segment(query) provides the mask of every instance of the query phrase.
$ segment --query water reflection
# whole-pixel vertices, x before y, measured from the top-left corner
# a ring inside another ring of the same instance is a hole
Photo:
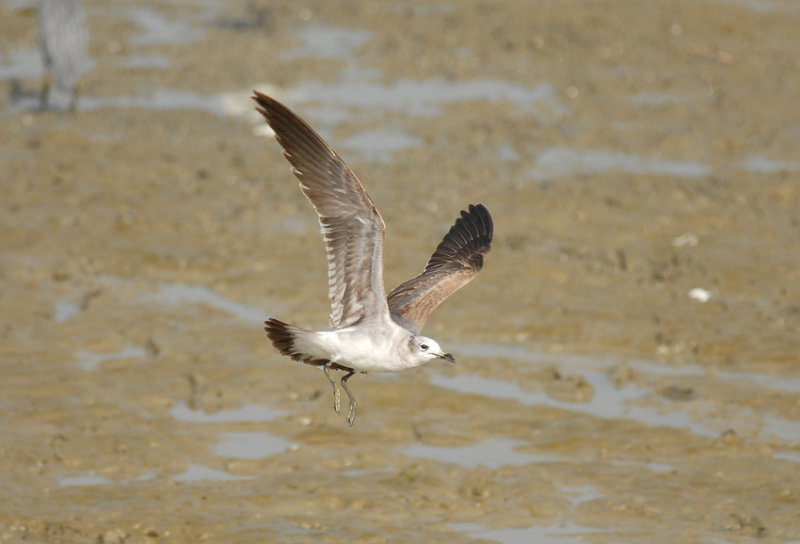
[[[89,96],[82,96],[79,110],[84,111],[92,111],[107,108],[138,108],[156,110],[198,110],[224,116],[227,112],[224,95],[220,94],[214,95],[203,95],[189,91],[169,89],[155,89],[146,94],[133,96],[127,95],[100,98]]]
[[[180,21],[172,21],[167,19],[156,10],[140,7],[133,7],[126,10],[127,17],[140,27],[140,32],[129,39],[133,45],[185,44],[202,39],[203,33],[200,29],[191,27]]]
[[[86,475],[78,475],[69,477],[59,478],[58,483],[59,487],[79,486],[84,487],[101,485],[105,485],[111,483],[111,481],[101,476],[94,475],[92,472]]]
[[[59,323],[65,322],[81,311],[81,306],[75,303],[67,301],[59,301],[54,306],[54,310],[52,316],[53,320]]]
[[[712,96],[699,93],[641,93],[628,97],[629,103],[639,106],[652,106],[671,105],[695,102],[705,99],[708,100]]]
[[[531,87],[494,79],[480,79],[457,81],[434,79],[415,81],[401,79],[389,84],[368,79],[344,77],[342,81],[330,84],[315,82],[304,84],[292,89],[290,94],[293,101],[323,101],[327,104],[342,107],[365,109],[377,111],[398,111],[410,115],[430,117],[439,114],[443,105],[461,102],[481,100],[510,102],[522,110],[547,112],[561,115],[568,111],[558,99],[553,87],[545,82]]]
[[[298,47],[285,52],[282,57],[289,59],[297,57],[332,58],[347,58],[351,56],[353,49],[366,43],[373,35],[372,31],[357,29],[353,29],[331,26],[317,26],[301,30],[295,35],[304,43]]]
[[[505,358],[536,365],[563,364],[578,372],[592,386],[593,394],[590,402],[569,402],[553,398],[543,391],[529,391],[512,382],[468,374],[453,375],[433,374],[430,380],[432,385],[465,393],[483,395],[496,398],[512,399],[527,405],[541,404],[560,409],[608,419],[631,419],[647,425],[659,425],[688,431],[702,436],[717,437],[733,424],[729,417],[732,410],[736,410],[735,424],[738,430],[794,442],[800,439],[800,425],[795,421],[771,414],[759,415],[745,407],[727,407],[725,418],[711,411],[710,407],[693,399],[687,399],[679,405],[665,401],[653,388],[628,382],[622,386],[615,385],[610,372],[620,361],[602,360],[564,354],[549,354],[512,345],[473,344],[452,345],[453,350],[473,358]],[[635,359],[625,361],[635,372],[666,376],[697,376],[712,380],[735,381],[744,380],[778,390],[793,392],[800,391],[800,381],[789,378],[752,373],[718,372],[711,376],[703,366],[688,364],[678,368],[649,361]]]
[[[559,526],[534,526],[522,529],[510,528],[494,529],[471,523],[456,523],[447,525],[474,538],[490,539],[502,544],[528,544],[532,543],[543,544],[568,544],[572,542],[585,542],[583,535],[603,533],[608,531],[583,526],[571,523],[567,523]]]
[[[170,412],[172,416],[181,421],[196,423],[232,423],[245,422],[254,423],[271,421],[287,412],[273,409],[266,406],[253,404],[245,404],[238,409],[224,410],[209,414],[201,410],[197,410],[189,408],[186,403],[181,401],[176,404]]]
[[[227,432],[220,435],[222,441],[212,448],[214,453],[220,456],[241,459],[256,460],[284,452],[292,446],[291,442],[264,432]]]
[[[92,371],[96,369],[99,365],[107,361],[130,358],[142,358],[148,355],[146,348],[128,345],[119,351],[111,353],[98,353],[82,351],[76,353],[80,366],[85,370]]]
[[[162,284],[158,293],[147,297],[156,299],[160,302],[176,305],[195,304],[207,305],[219,310],[229,313],[242,320],[251,323],[262,323],[267,316],[265,312],[259,308],[232,301],[201,285],[192,285],[176,283]]]
[[[137,54],[118,60],[119,65],[127,68],[142,69],[158,69],[165,70],[170,68],[172,64],[169,58],[162,55],[154,53],[148,54]]]
[[[602,173],[618,171],[634,174],[649,174],[679,177],[688,177],[692,178],[710,175],[712,171],[710,166],[694,161],[667,160],[652,158],[644,158],[629,154],[607,150],[585,150],[565,148],[555,148],[544,151],[536,160],[536,167],[530,171],[530,175],[534,180],[541,181],[559,177]]]
[[[342,147],[348,150],[350,155],[359,156],[368,161],[389,162],[392,158],[393,153],[414,147],[419,147],[423,145],[424,141],[401,130],[374,129],[358,133],[342,141]]]
[[[783,172],[789,172],[800,171],[800,162],[796,161],[782,160],[776,160],[770,159],[762,155],[756,155],[750,157],[744,161],[745,168],[749,171],[757,173],[769,174]]]
[[[0,80],[23,79],[29,79],[38,78],[42,76],[44,69],[41,54],[38,49],[31,49],[12,51],[6,53],[0,57]]]

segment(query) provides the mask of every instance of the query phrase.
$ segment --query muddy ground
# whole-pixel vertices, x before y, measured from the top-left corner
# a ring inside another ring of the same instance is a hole
[[[32,110],[39,83],[34,3],[1,4],[0,196],[0,542],[740,542],[800,541],[800,44],[800,5],[790,0],[464,2],[86,2],[92,66],[83,78],[78,112],[60,115]],[[246,95],[254,87],[283,99],[313,124],[354,168],[384,216],[388,231],[386,273],[389,288],[417,273],[462,207],[482,201],[495,218],[495,243],[482,275],[438,310],[424,329],[460,360],[457,366],[434,365],[397,376],[358,376],[350,382],[361,406],[354,428],[333,412],[329,385],[320,372],[280,357],[262,335],[261,322],[269,315],[318,329],[328,321],[324,253],[314,218],[275,142],[264,136]]]

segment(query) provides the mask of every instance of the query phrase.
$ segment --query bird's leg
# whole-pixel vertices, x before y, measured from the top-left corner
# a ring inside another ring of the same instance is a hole
[[[347,385],[347,380],[351,378],[356,372],[355,370],[352,370],[342,378],[341,381],[341,386],[345,391],[348,396],[350,403],[349,401],[348,423],[352,428],[355,418],[358,404]]]
[[[39,99],[40,99],[40,110],[47,110],[48,95],[49,95],[51,84],[51,77],[49,71],[50,70],[46,70],[42,80]]]
[[[330,361],[322,366],[324,374],[331,384],[333,389],[334,401],[334,409],[337,414],[341,413],[340,412],[340,391],[335,380],[331,376],[329,373],[329,368],[331,363]]]

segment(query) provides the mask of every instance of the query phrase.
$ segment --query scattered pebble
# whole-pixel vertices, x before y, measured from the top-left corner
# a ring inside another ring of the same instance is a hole
[[[695,247],[699,244],[699,240],[697,236],[692,233],[684,233],[672,239],[672,245],[675,247]]]
[[[703,303],[707,302],[711,297],[711,292],[705,289],[699,288],[695,288],[690,290],[688,294],[689,298],[697,301]]]

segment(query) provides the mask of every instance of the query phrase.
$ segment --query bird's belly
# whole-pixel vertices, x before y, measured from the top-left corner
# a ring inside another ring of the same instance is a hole
[[[346,345],[338,352],[339,363],[361,372],[394,372],[404,370],[398,358],[384,352],[379,349],[363,349],[359,346]]]
[[[398,360],[389,358],[374,356],[376,355],[354,354],[346,354],[344,359],[346,363],[339,363],[361,372],[399,372],[407,369]]]
[[[334,338],[330,338],[330,360],[339,364],[361,372],[396,372],[412,368],[403,363],[393,342],[383,338],[378,341],[358,335],[340,334]]]

